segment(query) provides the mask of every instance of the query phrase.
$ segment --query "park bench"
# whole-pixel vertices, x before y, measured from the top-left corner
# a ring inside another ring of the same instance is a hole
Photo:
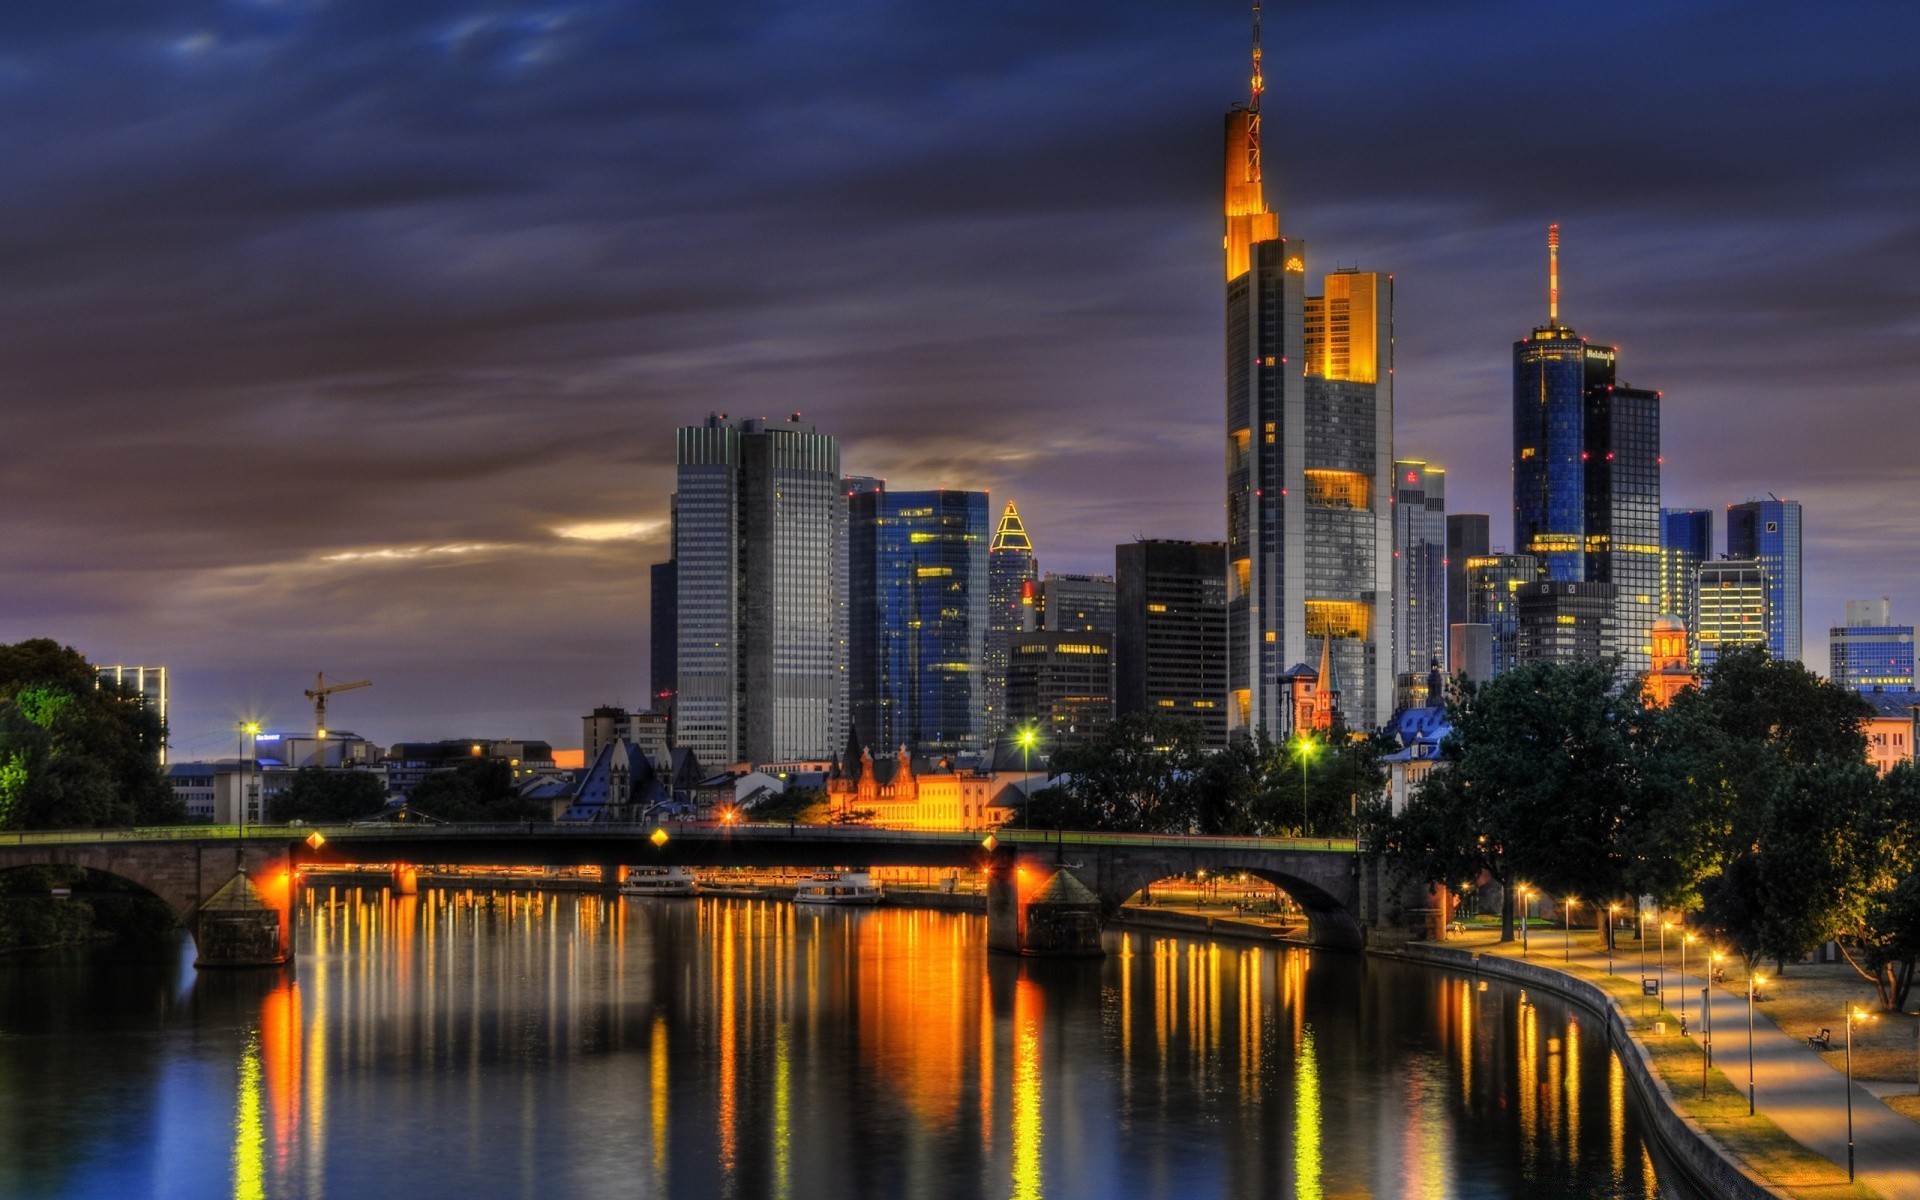
[[[1807,1040],[1811,1048],[1820,1051],[1831,1050],[1831,1029],[1822,1028],[1818,1034],[1808,1035]]]

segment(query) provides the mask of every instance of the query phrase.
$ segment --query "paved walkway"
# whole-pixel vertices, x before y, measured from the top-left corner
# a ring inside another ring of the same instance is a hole
[[[1783,1031],[1758,1008],[1753,1037],[1753,1067],[1757,1108],[1790,1136],[1844,1168],[1847,1158],[1846,1087],[1844,1075],[1827,1064],[1804,1040],[1809,1030]],[[1891,1200],[1920,1200],[1920,1125],[1894,1112],[1857,1080],[1852,1089],[1856,1167],[1860,1180]],[[1714,988],[1710,994],[1715,1066],[1743,1091],[1746,1085],[1748,1007],[1745,994]],[[1669,1012],[1679,1014],[1681,989],[1685,987],[1688,1028],[1697,1041],[1702,1028],[1701,989],[1706,981],[1695,971],[1682,978],[1670,953],[1665,980]],[[1553,967],[1563,961],[1560,938],[1535,931],[1528,962]],[[1608,963],[1604,952],[1575,946],[1570,957],[1575,965],[1604,972]],[[1614,972],[1632,979],[1639,976],[1639,956],[1616,950]],[[1844,1032],[1835,1019],[1836,1036]],[[1650,964],[1648,975],[1658,975]]]

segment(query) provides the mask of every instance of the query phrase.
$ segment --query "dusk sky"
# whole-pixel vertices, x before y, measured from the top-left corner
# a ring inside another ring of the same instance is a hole
[[[175,758],[232,756],[238,718],[307,730],[314,672],[376,685],[338,698],[331,722],[377,741],[523,735],[577,747],[580,714],[599,703],[647,704],[647,564],[664,557],[674,429],[709,414],[805,416],[841,439],[845,469],[904,487],[982,487],[1021,506],[1044,570],[1111,571],[1117,541],[1222,536],[1224,426],[1220,182],[1222,112],[1246,95],[1247,10],[1237,2],[517,4],[128,1],[0,7],[0,641],[52,636],[103,662],[164,663],[173,670]],[[1897,621],[1920,620],[1920,77],[1920,4],[1319,2],[1267,7],[1266,171],[1284,232],[1308,239],[1312,275],[1354,264],[1397,277],[1397,454],[1447,466],[1450,511],[1491,512],[1499,545],[1510,527],[1510,344],[1545,318],[1545,225],[1562,223],[1562,316],[1588,338],[1620,344],[1624,380],[1664,391],[1665,504],[1716,508],[1772,492],[1806,506],[1806,661],[1825,673],[1827,631],[1847,598],[1892,595]]]

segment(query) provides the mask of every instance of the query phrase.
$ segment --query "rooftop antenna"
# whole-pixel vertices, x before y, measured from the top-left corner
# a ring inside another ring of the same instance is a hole
[[[1262,181],[1260,154],[1260,102],[1264,87],[1261,40],[1261,0],[1252,0],[1252,66],[1248,129],[1248,180],[1256,184]]]
[[[1559,237],[1557,222],[1549,226],[1548,242],[1549,254],[1549,326],[1558,327],[1559,288],[1558,283],[1558,259]]]

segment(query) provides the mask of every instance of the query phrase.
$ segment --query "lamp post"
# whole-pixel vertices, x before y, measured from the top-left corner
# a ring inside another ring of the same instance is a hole
[[[1607,905],[1608,923],[1605,938],[1607,957],[1607,973],[1611,976],[1614,972],[1614,932],[1620,907],[1619,903],[1615,902]]]
[[[1665,962],[1665,935],[1667,930],[1672,927],[1672,923],[1662,919],[1660,923],[1660,954],[1659,971],[1660,1007],[1666,1008],[1666,997],[1664,976]]]
[[[244,832],[249,794],[252,789],[252,774],[246,749],[248,738],[253,739],[257,755],[257,738],[262,729],[258,722],[241,722],[238,727],[237,741],[235,822]]]
[[[1846,1008],[1846,1104],[1848,1171],[1849,1183],[1855,1180],[1855,1151],[1852,1094],[1851,1049],[1853,1023],[1857,1020],[1863,1021],[1870,1019],[1868,1014],[1849,1003]]]
[[[1709,951],[1709,968],[1707,978],[1703,985],[1703,999],[1702,1004],[1705,1039],[1705,1060],[1707,1065],[1711,1067],[1713,1054],[1712,1045],[1710,997],[1714,974],[1723,955],[1717,951]]]
[[[1300,760],[1302,773],[1302,837],[1310,835],[1310,818],[1308,800],[1308,765],[1317,750],[1317,745],[1307,731],[1302,731],[1296,738],[1296,752]]]
[[[1530,946],[1529,930],[1530,918],[1531,890],[1527,885],[1519,884],[1517,890],[1522,901],[1521,918],[1522,950],[1524,958],[1527,954]]]
[[[1563,900],[1563,963],[1570,964],[1570,956],[1571,918],[1573,909],[1577,906],[1577,901],[1574,897],[1568,896]]]
[[[1037,739],[1037,732],[1031,724],[1019,730],[1018,741],[1022,749],[1023,769],[1022,792],[1023,797],[1022,828],[1030,828],[1030,806],[1031,798],[1030,773],[1030,751]]]
[[[1749,1116],[1755,1115],[1754,1027],[1755,1021],[1754,1011],[1756,987],[1764,984],[1764,978],[1749,972],[1748,979],[1748,1001],[1749,1017],[1748,1040],[1749,1062]]]
[[[1687,1024],[1686,952],[1687,946],[1695,940],[1695,935],[1685,932],[1682,937],[1680,951],[1680,997],[1681,1003],[1680,1020],[1683,1034]]]

